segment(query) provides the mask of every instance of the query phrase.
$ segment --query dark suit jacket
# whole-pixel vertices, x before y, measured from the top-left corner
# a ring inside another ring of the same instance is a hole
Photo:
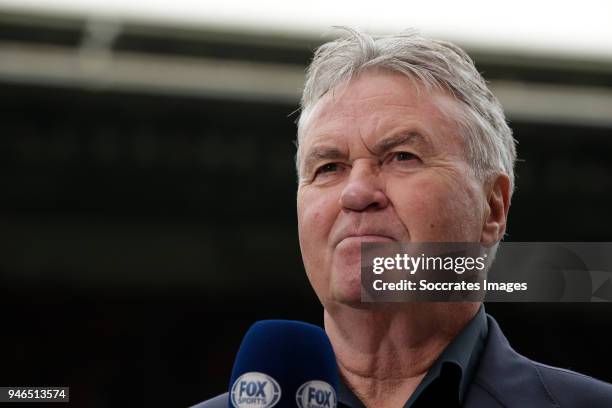
[[[528,359],[513,350],[496,322],[491,316],[487,316],[489,328],[489,332],[486,344],[473,380],[467,392],[464,407],[469,408],[554,408],[612,408],[612,385],[575,372],[538,363]],[[191,408],[228,408],[228,394],[226,393],[196,405]]]

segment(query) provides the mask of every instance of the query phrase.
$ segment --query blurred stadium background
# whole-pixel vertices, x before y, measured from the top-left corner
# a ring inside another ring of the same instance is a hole
[[[304,276],[297,239],[295,208],[296,179],[293,167],[296,110],[305,69],[315,47],[325,40],[319,26],[286,30],[296,16],[266,20],[231,19],[231,7],[222,16],[184,13],[184,20],[158,10],[152,18],[136,18],[134,13],[101,13],[103,2],[82,2],[82,6],[42,7],[42,1],[0,2],[0,164],[0,225],[3,233],[0,266],[2,317],[0,385],[70,385],[72,407],[188,406],[224,390],[241,337],[253,320],[287,317],[321,324],[321,309]],[[519,143],[518,184],[510,216],[509,241],[611,241],[612,213],[612,34],[605,30],[585,44],[537,43],[538,37],[502,42],[505,35],[463,37],[442,24],[428,30],[465,46],[503,103]],[[610,352],[611,303],[583,304],[489,304],[486,309],[498,319],[515,348],[529,357],[612,381]],[[392,27],[420,26],[408,16]],[[593,19],[610,8],[592,9]],[[385,27],[383,15],[374,28]]]

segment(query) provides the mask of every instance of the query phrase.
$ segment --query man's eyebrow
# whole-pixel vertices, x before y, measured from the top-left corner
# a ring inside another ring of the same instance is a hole
[[[396,147],[407,144],[418,145],[430,150],[432,146],[428,139],[420,133],[415,131],[410,131],[391,136],[381,140],[375,144],[372,150],[376,155],[381,155],[391,150]]]
[[[373,154],[382,155],[396,147],[407,144],[411,144],[421,146],[428,150],[432,149],[432,146],[428,139],[420,133],[415,131],[409,131],[385,138],[375,144],[372,150]],[[330,160],[346,159],[347,155],[337,148],[330,146],[315,146],[306,153],[304,161],[304,170],[308,174],[316,164],[321,161]]]
[[[321,161],[328,160],[333,160],[342,159],[346,158],[346,154],[337,148],[328,146],[315,146],[308,151],[305,158],[304,163],[304,168],[306,172],[309,172],[315,164]]]

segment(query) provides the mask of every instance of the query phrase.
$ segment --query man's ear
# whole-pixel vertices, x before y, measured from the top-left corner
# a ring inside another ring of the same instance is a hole
[[[507,220],[510,203],[510,181],[508,176],[502,173],[498,173],[491,176],[485,186],[485,192],[487,199],[485,206],[485,216],[483,222],[483,227],[481,237],[481,243],[488,247],[503,239],[506,230]]]

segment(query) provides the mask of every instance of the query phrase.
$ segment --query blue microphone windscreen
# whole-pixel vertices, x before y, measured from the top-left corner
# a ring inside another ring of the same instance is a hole
[[[320,327],[303,322],[282,320],[267,320],[257,322],[249,329],[242,342],[233,367],[229,391],[230,406],[238,408],[269,408],[273,407],[284,408],[335,408],[337,401],[338,372],[332,347],[326,334]]]

